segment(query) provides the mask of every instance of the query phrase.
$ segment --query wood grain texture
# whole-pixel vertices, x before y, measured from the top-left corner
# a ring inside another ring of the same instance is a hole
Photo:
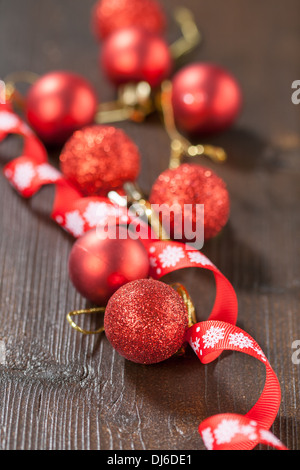
[[[226,353],[209,366],[202,366],[192,353],[154,366],[142,366],[127,362],[113,351],[105,337],[84,337],[74,332],[65,320],[67,311],[87,305],[68,280],[67,261],[73,240],[49,220],[54,188],[46,187],[30,201],[21,200],[1,175],[0,302],[0,449],[79,449],[205,449],[196,429],[203,419],[215,413],[231,411],[246,413],[256,401],[264,383],[264,368],[250,358],[240,354]],[[214,61],[230,69],[240,81],[244,94],[244,110],[234,129],[209,141],[225,148],[229,156],[227,164],[213,168],[227,181],[232,203],[230,222],[219,237],[205,244],[203,251],[229,279],[235,287],[239,302],[238,325],[255,338],[265,352],[278,376],[282,389],[282,405],[272,430],[291,449],[300,450],[299,405],[300,397],[299,366],[292,363],[292,342],[300,338],[299,306],[300,302],[300,210],[300,107],[291,103],[291,83],[300,77],[300,5],[298,0],[226,0],[187,0],[182,3],[193,10],[204,37],[203,45],[189,57],[189,61]],[[99,70],[97,62],[98,48],[89,30],[92,0],[0,0],[0,78],[15,70],[30,70],[40,74],[55,69],[69,69],[83,74],[95,85],[103,102],[114,98],[115,91]],[[142,155],[142,169],[138,184],[148,193],[155,178],[168,164],[169,140],[157,119],[151,119],[141,126],[131,123],[118,124],[139,144]],[[185,270],[167,277],[166,281],[178,279],[187,287],[196,305],[198,320],[207,319],[214,297],[213,279],[198,270]],[[173,0],[161,0],[169,19],[168,42],[175,40],[180,34],[172,19]],[[12,138],[0,146],[2,164],[16,154],[21,143]],[[51,162],[56,165],[59,149],[50,151]]]

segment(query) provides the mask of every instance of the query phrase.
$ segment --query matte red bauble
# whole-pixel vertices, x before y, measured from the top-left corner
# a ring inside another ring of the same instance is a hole
[[[166,18],[161,6],[156,0],[99,0],[95,5],[92,14],[92,28],[95,35],[99,40],[106,38],[111,34],[117,30],[137,25],[141,28],[149,32],[156,34],[160,34],[166,29]]]
[[[165,208],[173,206],[170,219],[171,237],[175,239],[182,235],[182,240],[187,242],[192,241],[187,237],[185,227],[195,227],[197,220],[196,204],[204,204],[204,238],[207,240],[217,235],[226,224],[229,218],[230,204],[229,195],[224,181],[210,169],[196,164],[184,164],[174,169],[168,169],[159,175],[152,188],[149,200],[153,204],[157,204],[161,205],[163,215]]]
[[[170,286],[160,281],[149,279],[132,281],[120,288],[110,299],[105,310],[104,327],[106,336],[118,353],[127,359],[136,363],[151,364],[160,362],[167,359],[177,352],[183,345],[188,324],[188,316],[187,309],[180,295]]]
[[[142,243],[139,239],[131,239],[128,234],[126,227],[119,226],[120,232],[116,232],[116,237],[105,236],[103,232],[96,229],[90,230],[75,242],[70,253],[69,260],[69,276],[74,286],[81,295],[97,305],[104,305],[115,291],[126,283],[134,280],[148,277],[149,269],[149,261],[147,252]]]
[[[84,128],[75,132],[66,143],[60,155],[60,166],[63,174],[79,188],[84,195],[104,195],[110,190],[119,188],[126,182],[135,181],[139,173],[140,167],[140,154],[138,148],[130,138],[126,135],[124,131],[111,126],[99,125],[92,125]]]
[[[197,133],[208,134],[223,131],[233,124],[240,111],[242,98],[240,88],[237,82],[233,76],[225,70],[217,65],[205,63],[187,65],[174,76],[172,84],[172,101],[174,116],[177,125],[183,130],[189,133]]]
[[[63,71],[56,71],[44,75],[35,82],[28,92],[26,102],[26,113],[27,119],[30,125],[44,142],[54,144],[61,144],[65,142],[75,130],[80,128],[93,122],[98,105],[98,99],[95,91],[88,81],[76,74]]]
[[[172,60],[168,44],[160,37],[136,27],[119,30],[111,34],[102,46],[100,58],[101,68],[111,82],[118,85],[123,83],[146,81],[153,87],[158,86],[163,80],[169,76],[172,68]]]

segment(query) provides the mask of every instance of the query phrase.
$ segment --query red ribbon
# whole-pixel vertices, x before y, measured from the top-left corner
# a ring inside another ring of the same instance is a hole
[[[198,267],[212,271],[216,286],[216,293],[214,305],[207,321],[197,323],[188,329],[186,339],[202,363],[206,364],[213,361],[225,350],[233,350],[240,351],[254,357],[265,364],[266,370],[265,386],[258,401],[246,415],[230,414],[220,414],[208,418],[200,424],[199,431],[207,448],[215,450],[251,450],[260,442],[282,450],[287,449],[269,430],[277,415],[281,399],[280,386],[277,377],[260,347],[250,335],[236,326],[238,306],[235,292],[230,282],[204,254],[190,246],[179,242],[157,240],[152,233],[150,239],[141,238],[149,254],[150,268],[150,276],[155,279],[159,279],[169,273],[183,268]],[[135,222],[127,210],[113,204],[107,197],[84,197],[59,171],[49,164],[46,149],[28,126],[13,111],[10,104],[0,105],[0,142],[9,134],[18,134],[24,137],[23,154],[4,166],[4,175],[21,196],[27,198],[33,196],[44,184],[55,184],[56,192],[53,206],[50,217],[76,238],[100,224],[108,224],[111,216],[118,223],[130,223]]]
[[[216,351],[231,350],[240,351],[254,357],[265,364],[266,370],[266,376],[265,385],[260,397],[254,406],[245,416],[236,414],[221,414],[208,418],[200,424],[199,431],[207,448],[214,450],[251,450],[259,443],[267,444],[282,450],[287,449],[272,433],[268,431],[275,419],[280,405],[281,397],[280,386],[276,376],[261,348],[249,334],[234,325],[220,321],[206,321],[194,325],[187,332],[187,340],[202,363],[206,364],[214,360]]]

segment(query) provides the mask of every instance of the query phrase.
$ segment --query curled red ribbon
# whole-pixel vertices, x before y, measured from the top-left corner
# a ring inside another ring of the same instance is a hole
[[[250,450],[260,443],[266,444],[282,450],[287,449],[269,430],[277,415],[281,399],[280,386],[277,377],[260,347],[250,335],[236,326],[238,307],[236,294],[230,282],[204,254],[188,245],[178,242],[152,239],[141,239],[148,251],[150,264],[150,276],[156,280],[176,270],[191,267],[199,267],[211,271],[215,277],[216,293],[214,305],[207,321],[197,323],[188,329],[186,339],[202,363],[206,364],[212,362],[225,350],[236,350],[250,355],[263,362],[266,368],[265,386],[258,401],[246,415],[230,414],[219,414],[208,418],[200,424],[199,431],[208,450]],[[59,171],[49,164],[46,149],[28,126],[13,111],[10,104],[0,105],[0,142],[9,134],[17,134],[24,137],[23,154],[4,166],[4,174],[12,186],[25,198],[31,197],[45,184],[55,184],[56,192],[51,215],[52,219],[76,238],[101,223],[105,225],[112,215],[117,223],[127,223],[132,221],[128,211],[115,206],[107,197],[84,197]]]
[[[200,424],[199,431],[207,448],[214,450],[251,450],[259,443],[267,444],[282,450],[287,449],[272,433],[268,431],[275,419],[280,405],[281,397],[280,387],[277,377],[260,347],[249,334],[234,325],[219,321],[207,321],[193,325],[187,332],[187,340],[202,363],[206,364],[214,360],[215,351],[231,350],[240,351],[254,357],[265,364],[266,370],[266,376],[265,385],[260,397],[254,406],[245,416],[236,414],[221,414],[208,418]]]

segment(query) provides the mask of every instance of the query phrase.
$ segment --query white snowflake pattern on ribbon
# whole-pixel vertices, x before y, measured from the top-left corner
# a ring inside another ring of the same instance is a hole
[[[79,210],[74,210],[76,211],[69,212],[65,214],[65,228],[70,232],[76,237],[83,235],[84,231],[84,221],[80,214]]]
[[[149,259],[150,268],[151,267],[153,268],[157,267],[157,259],[154,257],[150,256]]]
[[[188,251],[187,254],[191,262],[203,265],[204,266],[214,266],[213,264],[208,258],[198,251]]]
[[[200,344],[200,338],[198,337],[196,337],[194,341],[192,340],[191,339],[190,344],[192,348],[197,355],[198,351],[201,355]]]
[[[249,348],[253,348],[253,341],[247,336],[242,333],[231,333],[233,334],[229,334],[229,344],[233,345],[239,348],[240,349]]]
[[[13,175],[13,171],[9,168],[5,168],[4,171],[4,175],[7,177],[5,178],[11,179]]]
[[[183,258],[184,258],[184,253],[182,248],[181,247],[177,247],[167,246],[158,256],[163,268],[174,267],[175,267],[178,262]]]
[[[256,430],[257,423],[254,421],[247,425],[240,425],[240,433],[246,436],[251,440],[255,440],[258,438],[257,433],[257,428]]]
[[[261,429],[260,430],[260,435],[262,439],[266,440],[270,444],[276,446],[280,446],[282,445],[279,439],[271,432],[267,430]]]
[[[264,354],[261,349],[260,349],[254,345],[253,340],[244,334],[240,332],[241,333],[233,333],[229,335],[229,344],[239,348],[240,349],[249,348],[253,350],[260,356],[263,361],[266,361],[266,358]]]
[[[56,181],[61,177],[61,173],[58,170],[47,163],[45,163],[38,166],[37,166],[36,170],[38,175],[41,180],[48,180],[52,182]]]
[[[90,202],[87,207],[83,215],[85,219],[88,223],[90,227],[95,227],[98,225],[103,225],[108,222],[108,218],[112,216],[117,217],[117,210],[115,207],[104,202]]]
[[[235,435],[239,433],[240,430],[239,421],[235,419],[223,419],[214,430],[214,436],[218,445],[231,442]]]
[[[33,164],[29,162],[25,162],[27,163],[19,163],[15,168],[14,174],[12,178],[12,181],[16,187],[20,190],[23,190],[28,188],[36,174],[35,171]]]
[[[208,450],[213,450],[213,448],[214,438],[210,427],[206,428],[202,431],[202,438],[205,445]]]
[[[202,438],[205,445],[208,450],[214,450],[214,442],[218,445],[226,444],[230,443],[237,434],[240,434],[253,441],[262,440],[271,445],[280,447],[282,444],[278,438],[270,431],[265,429],[259,428],[257,422],[253,420],[247,424],[241,424],[238,419],[230,418],[224,418],[213,431],[210,426],[202,430],[201,433]]]
[[[18,126],[20,121],[19,120],[15,115],[7,111],[1,111],[0,114],[0,130],[3,131],[9,132],[10,131]]]
[[[204,349],[207,348],[211,348],[215,346],[219,341],[223,339],[225,334],[224,332],[225,328],[215,326],[211,326],[202,337],[204,344]]]
[[[254,440],[258,439],[257,424],[255,421],[251,421],[251,423],[245,425],[240,423],[238,419],[228,418],[224,418],[212,432],[211,428],[205,428],[202,432],[202,437],[205,445],[209,450],[213,449],[214,440],[218,445],[230,443],[237,434],[241,434],[245,436],[249,439],[254,441]],[[270,442],[273,440],[277,443],[279,442],[273,435],[272,433],[268,433],[268,437]],[[264,432],[261,429],[260,432]]]

